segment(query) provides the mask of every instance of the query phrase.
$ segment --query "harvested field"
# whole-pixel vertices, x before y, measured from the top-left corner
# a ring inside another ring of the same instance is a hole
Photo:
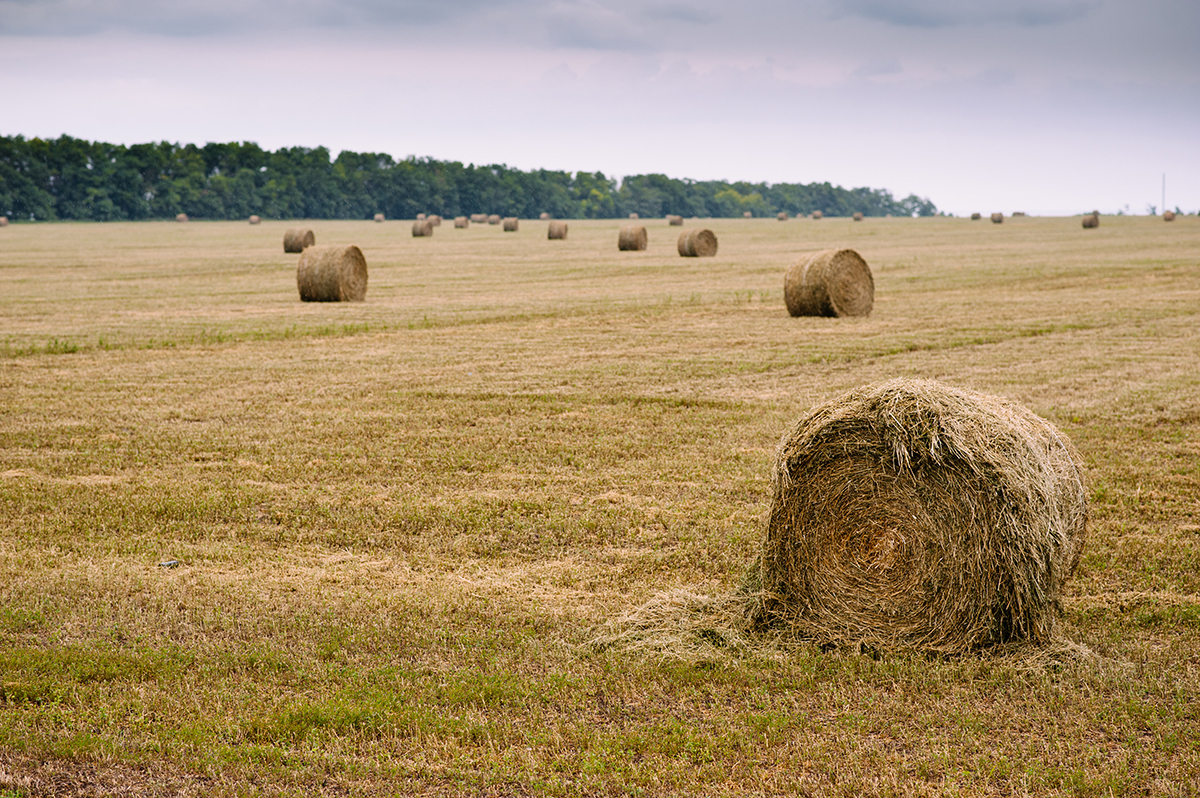
[[[719,258],[682,258],[664,230],[633,258],[611,246],[625,220],[572,221],[568,240],[505,234],[482,224],[420,240],[365,221],[321,221],[322,245],[358,244],[371,268],[365,302],[298,302],[295,255],[279,251],[287,222],[16,223],[4,228],[0,262],[0,795],[734,795],[1187,796],[1200,790],[1200,218],[1111,216],[1085,235],[1076,218],[1027,217],[1000,230],[955,218],[831,220],[815,226],[705,219],[721,243]],[[1057,428],[1078,450],[1090,519],[1075,574],[1061,584],[1056,646],[1011,644],[937,657],[856,640],[822,648],[821,637],[734,624],[770,515],[779,443],[802,417],[852,391],[895,378],[924,379],[1017,403]],[[856,250],[872,269],[876,297],[869,317],[790,317],[778,289],[782,268],[808,250]]]

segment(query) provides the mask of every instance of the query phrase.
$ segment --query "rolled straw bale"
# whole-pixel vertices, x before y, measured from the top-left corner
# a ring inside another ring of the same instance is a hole
[[[861,222],[864,218],[864,214],[861,212],[855,212],[852,217],[854,222]]]
[[[645,250],[648,244],[648,236],[646,228],[640,225],[625,226],[620,228],[618,240],[618,249],[621,251],[640,251]]]
[[[752,212],[748,211],[744,211],[746,212],[743,212],[743,217],[746,218],[752,218],[753,216]]]
[[[443,220],[440,215],[433,214],[428,216],[427,219],[434,227],[440,226]]]
[[[312,230],[304,228],[291,228],[286,231],[283,240],[284,253],[298,253],[315,244],[315,237]]]
[[[568,226],[567,222],[559,220],[551,220],[548,226],[548,239],[553,240],[557,240],[566,239],[568,231]]]
[[[1082,227],[1086,229],[1097,228],[1099,224],[1099,218],[1098,214],[1088,214],[1083,217],[1082,222]]]
[[[1018,211],[1012,213],[1011,216],[1015,218],[1016,217],[1025,217],[1027,213],[1019,211]]]
[[[480,224],[487,223],[488,219],[486,214],[471,214],[469,218],[470,218],[471,223],[475,223]]]
[[[1172,211],[1168,210],[1164,212],[1163,216],[1165,221],[1170,222],[1175,220],[1176,214]]]
[[[631,219],[635,220],[639,218],[639,214],[635,212],[631,212],[633,213],[630,213],[628,218]]]
[[[1000,224],[1003,223],[1003,218],[1004,218],[1002,213],[991,213],[991,221],[996,224]]]
[[[189,220],[187,214],[183,213],[178,213],[175,219],[178,222],[188,222]]]
[[[424,221],[427,219],[427,215],[424,213],[418,213],[415,217],[417,221]]]
[[[539,219],[545,221],[551,219],[551,215],[547,212],[543,212],[539,215]]]
[[[424,220],[415,220],[412,227],[412,237],[429,237],[433,235],[433,223],[427,218]]]
[[[487,217],[487,223],[490,225],[496,225],[501,223],[501,217],[496,214],[492,214]]]
[[[670,226],[683,226],[683,217],[679,215],[668,215],[667,218]]]
[[[248,220],[250,225],[257,225],[261,223],[261,218],[257,215],[251,215]]]
[[[5,227],[9,225],[9,220],[7,216],[0,216],[0,227]]]
[[[971,214],[970,219],[973,220],[980,220],[982,217],[980,213],[976,212],[975,212]]]
[[[800,258],[786,271],[784,289],[785,302],[790,316],[866,316],[873,308],[874,287],[871,269],[858,253],[851,249],[827,249]]]
[[[374,216],[374,221],[377,223],[381,223],[385,221],[385,216],[381,213],[376,213]]]
[[[788,212],[782,211],[777,214],[777,221],[787,221],[789,218]]]
[[[693,229],[684,231],[678,237],[677,246],[679,254],[684,257],[712,257],[717,253],[718,243],[716,236],[710,229]]]
[[[469,222],[468,217],[462,216],[457,216],[454,221],[454,228],[469,228]]]
[[[300,257],[297,268],[297,284],[302,301],[364,301],[367,284],[367,265],[362,252],[358,246],[343,246],[307,247]]]
[[[809,411],[781,440],[773,475],[773,497],[759,562],[761,593],[750,615],[758,628],[789,626],[824,643],[959,653],[1005,643],[1048,643],[1055,639],[1061,590],[1076,568],[1086,536],[1087,501],[1081,460],[1068,439],[1056,427],[1015,402],[926,380],[897,379],[857,389]]]
[[[813,220],[818,220],[823,218],[823,212],[819,210],[812,212],[811,216]]]
[[[515,217],[508,217],[503,219],[503,231],[508,232],[517,232],[519,228],[519,220]]]

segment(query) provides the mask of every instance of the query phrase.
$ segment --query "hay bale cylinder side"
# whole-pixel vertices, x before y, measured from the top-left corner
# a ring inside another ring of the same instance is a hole
[[[431,237],[433,234],[433,225],[431,221],[428,219],[414,221],[412,228],[412,237]]]
[[[677,242],[677,249],[680,256],[687,257],[710,257],[715,256],[718,250],[718,242],[714,233],[707,229],[694,229],[683,231],[680,235]]]
[[[256,215],[251,215],[248,220],[250,225],[256,225],[261,224],[261,220],[260,216]]]
[[[297,283],[301,300],[307,302],[364,301],[367,284],[367,264],[359,246],[343,246],[307,247],[302,253],[297,266]]]
[[[463,216],[459,216],[454,219],[454,228],[464,229],[469,227],[469,222],[468,217]]]
[[[502,228],[504,232],[517,232],[519,229],[519,220],[515,217],[510,217],[503,219]]]
[[[682,215],[668,215],[667,218],[669,226],[682,226],[684,221]]]
[[[486,224],[488,219],[487,214],[471,214],[469,218],[471,223],[480,224]]]
[[[784,283],[785,303],[790,316],[817,316],[836,317],[869,315],[873,307],[874,291],[873,276],[867,262],[853,249],[828,249],[800,257],[786,272]]]
[[[303,228],[289,228],[285,233],[283,240],[283,248],[285,253],[298,253],[303,252],[305,248],[315,245],[315,235],[311,229]]]
[[[860,388],[808,412],[781,441],[773,476],[773,499],[759,561],[761,593],[750,615],[757,628],[788,627],[828,644],[960,653],[1008,643],[1046,644],[1055,640],[1062,587],[1076,569],[1086,536],[1087,496],[1080,457],[1062,432],[1017,403],[931,381],[899,379]]]
[[[487,215],[487,223],[490,225],[499,225],[501,222],[501,218],[498,214]]]
[[[648,234],[646,228],[640,225],[629,225],[620,228],[618,238],[618,249],[621,251],[642,251],[646,249],[648,245]]]
[[[568,228],[567,222],[559,220],[551,220],[548,225],[548,240],[563,240],[567,238]]]

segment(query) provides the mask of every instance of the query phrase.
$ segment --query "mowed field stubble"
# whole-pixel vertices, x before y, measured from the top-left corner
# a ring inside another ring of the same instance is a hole
[[[516,234],[483,224],[413,239],[410,221],[309,221],[319,245],[359,245],[370,269],[365,303],[300,303],[283,223],[10,224],[0,236],[0,795],[904,795],[1196,795],[1200,785],[1200,219],[1110,218],[1085,231],[1077,218],[959,219],[687,220],[718,235],[715,258],[680,258],[667,220],[647,220],[648,250],[617,252],[619,221],[571,221],[569,238],[547,241],[545,222],[523,220]],[[778,440],[804,411],[853,387],[894,377],[924,377],[1017,400],[1065,431],[1085,460],[1091,522],[1080,567],[1065,589],[1063,633],[1087,654],[1041,659],[997,652],[949,659],[898,652],[827,651],[799,642],[729,647],[719,637],[651,655],[591,645],[609,624],[670,589],[717,597],[735,591],[761,542]],[[855,248],[874,271],[875,309],[865,318],[789,318],[783,302],[783,273],[800,254],[835,247]]]

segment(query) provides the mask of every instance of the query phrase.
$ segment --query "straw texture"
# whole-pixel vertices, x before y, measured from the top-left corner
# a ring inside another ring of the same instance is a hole
[[[828,249],[800,257],[786,272],[784,283],[785,302],[790,316],[866,316],[873,309],[874,285],[871,270],[863,258],[853,249]]]
[[[283,240],[283,248],[285,253],[298,253],[315,244],[315,237],[312,229],[300,228],[291,228],[286,231]]]
[[[648,244],[648,236],[646,228],[640,225],[631,225],[620,228],[618,239],[618,249],[621,251],[640,251],[645,250]]]
[[[362,252],[357,246],[340,247],[334,246],[319,247],[311,246],[303,250],[297,266],[297,283],[301,300],[326,302],[339,301],[364,301],[367,283],[367,265]]]
[[[678,237],[677,246],[679,254],[684,257],[710,257],[716,255],[718,248],[718,242],[714,233],[707,229],[693,229],[684,231]]]

